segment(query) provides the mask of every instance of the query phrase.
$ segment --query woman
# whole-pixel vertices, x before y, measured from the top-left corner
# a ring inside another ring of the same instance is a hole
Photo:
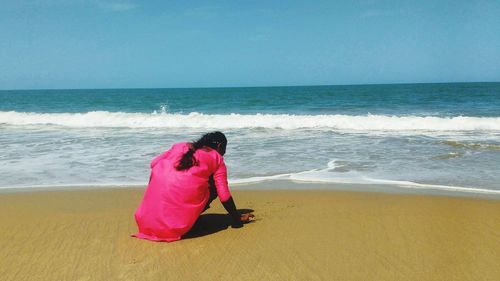
[[[226,150],[227,140],[224,134],[220,132],[213,132],[204,135],[194,143],[176,143],[167,151],[155,158],[151,164],[151,173],[150,180],[142,201],[134,216],[140,231],[134,237],[155,241],[165,241],[169,242],[178,240],[189,231],[201,213],[208,208],[211,201],[218,195],[221,202],[232,218],[234,227],[240,227],[245,223],[250,221],[254,216],[253,214],[239,214],[228,188],[227,177],[227,172],[223,157]]]

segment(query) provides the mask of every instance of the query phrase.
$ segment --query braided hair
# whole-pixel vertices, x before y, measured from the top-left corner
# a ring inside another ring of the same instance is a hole
[[[222,132],[216,131],[215,132],[211,132],[203,135],[200,139],[192,143],[189,149],[182,157],[179,161],[176,167],[178,171],[186,170],[190,168],[194,165],[196,165],[197,161],[194,157],[195,151],[204,147],[209,147],[213,149],[217,149],[220,144],[224,150],[224,152],[227,144],[227,140],[225,136]]]

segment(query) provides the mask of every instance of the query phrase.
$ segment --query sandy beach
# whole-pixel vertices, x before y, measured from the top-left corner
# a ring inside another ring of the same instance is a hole
[[[500,280],[500,200],[494,200],[437,196],[335,191],[241,190],[232,191],[238,207],[253,209],[258,220],[240,229],[228,228],[228,220],[220,203],[216,200],[185,239],[171,243],[156,243],[129,237],[137,231],[133,215],[144,190],[135,188],[114,189],[1,193],[0,200],[0,274],[2,280]]]

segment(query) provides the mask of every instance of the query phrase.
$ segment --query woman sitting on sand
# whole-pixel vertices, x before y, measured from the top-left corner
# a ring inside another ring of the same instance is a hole
[[[194,143],[176,143],[169,150],[158,156],[151,163],[151,173],[150,180],[142,201],[134,216],[140,232],[132,236],[139,238],[156,241],[165,241],[169,242],[178,240],[191,229],[195,222],[202,212],[209,208],[209,204],[218,196],[223,205],[233,220],[233,227],[240,227],[245,223],[250,221],[254,216],[253,214],[239,214],[229,190],[227,180],[227,172],[223,157],[226,150],[227,140],[224,134],[220,132],[212,132],[204,135]]]

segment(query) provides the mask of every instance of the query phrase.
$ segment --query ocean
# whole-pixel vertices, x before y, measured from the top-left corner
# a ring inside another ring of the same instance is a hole
[[[203,133],[215,130],[223,131],[229,139],[226,158],[231,183],[237,184],[279,179],[300,182],[345,183],[365,185],[369,188],[378,184],[392,185],[396,188],[410,188],[464,192],[500,194],[500,83],[446,83],[440,84],[414,84],[227,88],[45,90],[0,90],[0,188],[19,188],[126,185],[145,185],[149,177],[149,161],[176,142],[196,140]]]

